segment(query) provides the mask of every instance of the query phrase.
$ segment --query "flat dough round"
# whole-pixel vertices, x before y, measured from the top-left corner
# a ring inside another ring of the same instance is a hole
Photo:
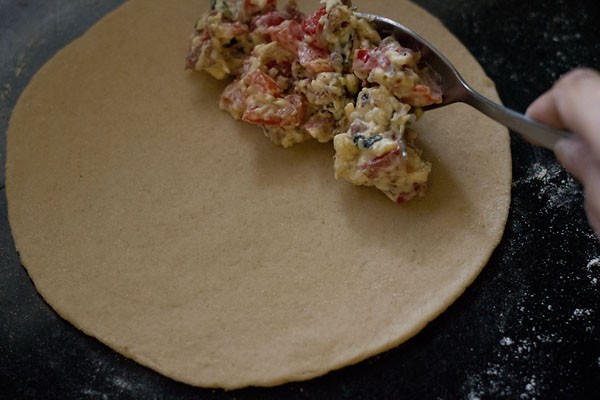
[[[374,188],[356,187],[333,178],[332,146],[309,142],[286,150],[272,145],[257,128],[237,121],[218,109],[217,98],[226,83],[183,71],[187,42],[196,18],[209,7],[208,1],[131,0],[55,56],[36,75],[19,100],[12,117],[8,136],[6,180],[10,223],[21,258],[39,292],[58,313],[81,330],[136,361],[174,379],[198,386],[233,388],[306,379],[352,364],[406,341],[447,308],[477,276],[502,236],[510,200],[511,166],[508,131],[462,104],[428,112],[419,124],[420,144],[434,167],[427,196],[399,207]],[[385,0],[354,2],[362,11],[375,13],[399,20],[428,38],[454,61],[467,80],[488,97],[498,100],[494,86],[468,51],[437,20],[415,5],[400,0],[391,8]],[[316,1],[300,3],[302,10],[314,10]]]

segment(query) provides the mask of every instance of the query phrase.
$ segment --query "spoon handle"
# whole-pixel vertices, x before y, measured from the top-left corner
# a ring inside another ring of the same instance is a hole
[[[551,127],[536,121],[520,113],[493,102],[466,85],[466,92],[461,100],[465,103],[475,108],[489,117],[504,125],[523,136],[530,141],[553,151],[555,145],[559,140],[571,137],[573,134],[569,132]]]

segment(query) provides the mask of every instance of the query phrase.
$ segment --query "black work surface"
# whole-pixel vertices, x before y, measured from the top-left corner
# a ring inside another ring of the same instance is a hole
[[[20,263],[8,225],[4,184],[5,141],[9,115],[23,88],[45,61],[123,1],[0,0],[0,205],[0,399],[165,399],[339,399],[360,399],[597,398],[600,377],[600,245],[584,220],[582,188],[558,166],[551,153],[532,147],[513,134],[513,203],[504,238],[481,275],[457,302],[410,341],[386,353],[311,381],[284,385],[274,388],[254,388],[230,392],[193,388],[168,379],[118,355],[94,339],[84,335],[57,316],[39,296]],[[421,5],[440,18],[457,37],[464,42],[495,82],[504,104],[521,111],[565,71],[580,64],[600,68],[600,13],[597,0],[574,1],[560,0],[418,0]]]

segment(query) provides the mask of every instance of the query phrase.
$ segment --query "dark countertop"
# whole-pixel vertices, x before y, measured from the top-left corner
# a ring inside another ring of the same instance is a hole
[[[83,334],[57,316],[39,296],[19,260],[8,225],[4,187],[5,142],[8,119],[19,94],[36,71],[58,50],[83,33],[91,24],[123,1],[119,0],[82,0],[75,2],[36,0],[0,0],[0,227],[0,399],[199,399],[380,399],[597,398],[600,381],[600,245],[585,221],[581,187],[559,167],[550,152],[532,147],[513,134],[513,200],[504,238],[481,275],[457,302],[410,341],[390,351],[357,364],[307,382],[293,383],[269,389],[253,388],[229,392],[193,388],[168,379],[118,355],[94,339]],[[469,48],[495,82],[504,104],[521,111],[568,69],[582,64],[600,69],[600,3],[596,0],[569,1],[565,0],[417,0],[440,20]]]

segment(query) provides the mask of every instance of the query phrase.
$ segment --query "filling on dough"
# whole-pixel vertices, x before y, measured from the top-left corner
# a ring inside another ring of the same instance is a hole
[[[421,151],[415,147],[416,132],[410,126],[421,113],[421,107],[442,102],[442,93],[430,70],[421,66],[419,52],[404,47],[391,37],[383,39],[367,20],[358,17],[339,0],[322,0],[322,7],[308,16],[299,11],[295,0],[290,0],[283,9],[277,9],[276,0],[211,0],[211,11],[203,15],[196,24],[187,59],[187,69],[207,72],[217,79],[234,78],[222,94],[218,105],[235,119],[262,126],[264,133],[274,143],[285,148],[312,138],[322,142],[333,141],[335,152],[335,176],[357,185],[375,186],[395,202],[402,203],[425,193],[431,164],[421,158]]]

